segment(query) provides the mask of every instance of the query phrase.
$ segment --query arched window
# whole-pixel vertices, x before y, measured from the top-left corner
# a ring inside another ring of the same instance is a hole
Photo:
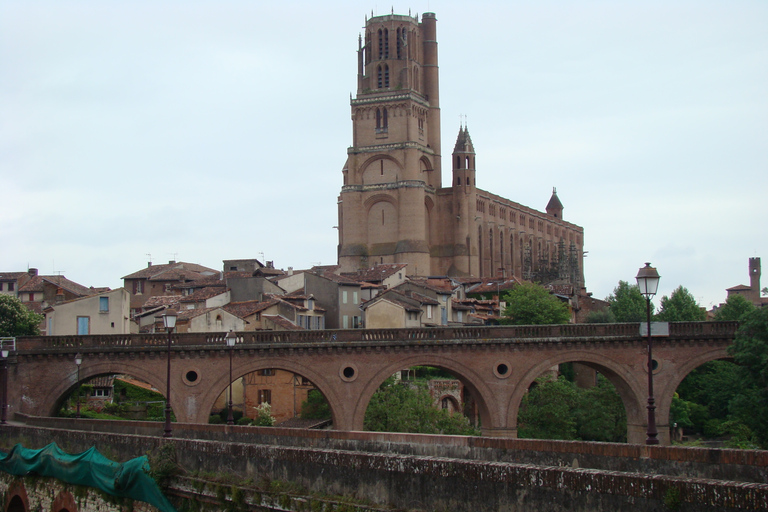
[[[383,30],[379,28],[378,33],[378,58],[382,60],[384,53],[384,37]]]
[[[378,107],[376,110],[376,128],[378,131],[381,127],[381,119],[382,121],[381,111]]]
[[[382,66],[380,65],[378,66],[377,67],[377,88],[383,88],[383,73]]]
[[[406,33],[405,29],[397,28],[397,41],[396,45],[397,59],[403,59],[403,45]]]
[[[384,58],[387,59],[389,58],[389,54],[388,33],[388,29],[385,28],[383,31],[383,35],[384,39],[383,43],[384,45]]]
[[[389,68],[386,64],[383,66],[384,70],[384,87],[387,88],[390,86],[389,72]]]
[[[388,127],[388,112],[386,108],[384,108],[383,111],[383,119],[382,128],[386,130]]]

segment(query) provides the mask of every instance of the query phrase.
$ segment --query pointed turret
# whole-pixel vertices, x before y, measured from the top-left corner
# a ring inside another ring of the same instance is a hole
[[[554,217],[562,219],[562,213],[564,208],[562,204],[557,195],[555,186],[553,188],[553,192],[551,197],[546,207],[546,213]]]
[[[466,126],[460,128],[452,156],[453,178],[453,185],[456,187],[473,187],[476,185],[475,174],[475,153],[472,141]]]

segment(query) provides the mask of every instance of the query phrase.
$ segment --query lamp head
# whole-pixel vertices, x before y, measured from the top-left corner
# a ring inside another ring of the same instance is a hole
[[[4,348],[0,351],[1,353],[3,359],[4,359],[8,358],[9,354],[10,351],[8,349]]]
[[[228,347],[234,347],[236,343],[237,337],[235,333],[231,330],[230,330],[225,337],[226,343]]]
[[[646,263],[645,267],[640,268],[636,277],[637,283],[641,294],[647,299],[648,299],[657,293],[658,285],[660,280],[660,276],[655,268],[650,266],[650,263]]]
[[[164,327],[167,329],[171,330],[175,328],[177,317],[177,312],[172,309],[166,309],[162,316]]]
[[[75,364],[79,367],[82,363],[82,356],[79,352],[75,357]]]

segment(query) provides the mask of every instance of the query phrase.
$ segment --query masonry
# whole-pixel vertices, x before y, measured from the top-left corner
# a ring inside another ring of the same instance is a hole
[[[80,451],[94,445],[112,453],[113,457],[131,458],[171,441],[175,446],[179,464],[187,471],[225,472],[254,479],[267,478],[294,482],[312,491],[366,498],[380,504],[413,510],[490,511],[554,510],[591,511],[638,509],[652,511],[668,510],[671,505],[682,511],[768,510],[768,487],[765,483],[768,469],[768,452],[593,443],[353,432],[313,431],[208,425],[187,425],[175,431],[177,435],[210,438],[165,440],[159,437],[122,433],[147,427],[148,422],[114,422],[113,426],[119,433],[65,430],[28,426],[3,426],[0,430],[5,443],[20,439],[36,447],[55,441],[70,451]],[[107,422],[82,424],[86,428],[103,428]]]

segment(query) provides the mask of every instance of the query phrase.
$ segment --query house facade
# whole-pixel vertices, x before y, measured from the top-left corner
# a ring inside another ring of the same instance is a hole
[[[130,310],[130,294],[123,288],[117,289],[68,301],[64,301],[44,309],[46,331],[46,335],[89,335],[112,334],[129,334],[138,332],[138,325],[131,321]]]

